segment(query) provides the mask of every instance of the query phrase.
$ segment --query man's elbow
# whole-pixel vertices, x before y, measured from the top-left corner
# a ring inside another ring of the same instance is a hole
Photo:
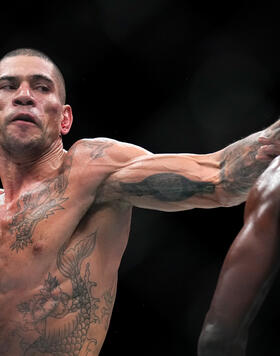
[[[244,196],[232,196],[228,194],[220,193],[222,194],[217,194],[215,198],[215,207],[231,207],[239,205],[246,201],[247,195],[247,194],[242,195]]]
[[[230,332],[226,332],[226,330],[216,325],[206,323],[201,333],[198,344],[198,356],[245,356],[245,350],[247,342],[246,338],[243,339],[234,337]]]
[[[229,190],[224,189],[221,185],[217,185],[215,193],[216,193],[216,197],[218,202],[219,202],[221,207],[230,207],[234,206],[239,205],[246,201],[248,197],[249,191],[240,189],[240,190],[231,191]]]
[[[212,325],[208,325],[206,324],[203,329],[200,336],[198,344],[198,356],[224,356],[228,355],[227,351],[228,345],[228,343],[222,332],[216,326]]]

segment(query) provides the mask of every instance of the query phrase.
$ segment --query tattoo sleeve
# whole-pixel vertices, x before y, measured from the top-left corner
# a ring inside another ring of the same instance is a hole
[[[130,195],[140,197],[149,196],[163,202],[177,202],[185,200],[195,196],[203,196],[207,194],[215,194],[218,186],[223,189],[221,190],[235,198],[233,202],[226,194],[227,204],[231,205],[242,202],[246,197],[249,190],[255,182],[258,177],[265,169],[270,162],[257,160],[256,155],[261,145],[258,141],[259,133],[254,134],[234,143],[223,150],[220,157],[219,170],[218,174],[220,175],[218,182],[204,181],[197,181],[187,178],[183,174],[165,173],[153,174],[140,181],[129,183],[121,182],[120,187],[123,192]]]
[[[256,156],[257,152],[261,145],[257,140],[258,134],[254,134],[245,139],[237,142],[229,146],[224,150],[220,168],[221,182],[222,186],[225,191],[235,195],[243,195],[247,193],[258,177],[270,163],[262,161],[257,161]]]

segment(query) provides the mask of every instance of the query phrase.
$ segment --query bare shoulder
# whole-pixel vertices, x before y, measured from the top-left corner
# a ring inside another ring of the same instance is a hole
[[[82,139],[73,144],[73,145],[66,154],[64,162],[65,167],[73,166],[72,173],[72,177],[79,183],[79,187],[91,192],[100,192],[99,196],[103,195],[103,188],[109,177],[128,165],[134,160],[141,157],[152,153],[136,145],[131,144],[104,137],[99,137],[91,139],[89,138]]]
[[[260,176],[252,188],[249,194],[246,205],[246,212],[245,217],[252,211],[258,212],[268,210],[273,210],[276,214],[276,212],[280,212],[280,157],[278,156],[273,160],[267,168]]]
[[[99,160],[103,164],[107,161],[114,170],[115,164],[118,168],[120,164],[125,164],[138,157],[143,155],[152,154],[146,150],[139,146],[129,143],[118,141],[110,138],[102,137],[96,138],[88,138],[82,139],[78,141],[73,145],[69,151],[70,155],[75,154],[78,159],[82,159],[83,161],[88,163]]]
[[[70,154],[72,152],[80,156],[83,155],[85,159],[86,158],[93,160],[104,157],[107,153],[109,147],[111,147],[116,144],[117,141],[107,138],[102,137],[98,138],[87,138],[79,140],[73,144],[73,145],[69,151]]]
[[[272,161],[267,168],[260,176],[257,181],[255,185],[255,190],[266,199],[269,198],[273,198],[272,194],[278,193],[278,198],[280,198],[279,194],[280,192],[280,156],[279,156],[272,160]]]

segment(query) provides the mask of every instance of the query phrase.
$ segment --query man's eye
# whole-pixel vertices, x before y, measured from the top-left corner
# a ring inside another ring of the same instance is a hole
[[[38,85],[34,88],[37,90],[38,90],[42,92],[48,92],[49,90],[49,88],[47,86],[43,85]]]
[[[12,90],[16,89],[16,86],[11,84],[8,84],[0,86],[0,89]]]

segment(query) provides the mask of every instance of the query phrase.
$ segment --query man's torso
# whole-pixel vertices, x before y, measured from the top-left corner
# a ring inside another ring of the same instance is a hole
[[[127,242],[130,224],[131,210],[130,206],[116,202],[96,202],[95,194],[108,173],[105,163],[99,164],[103,154],[102,143],[91,147],[92,152],[91,171],[95,171],[88,186],[86,162],[82,162],[83,152],[91,144],[80,142],[66,154],[63,165],[58,174],[42,181],[28,190],[9,206],[0,205],[0,306],[1,310],[0,325],[0,355],[66,355],[98,355],[107,331],[116,293],[117,273],[120,261]]]

